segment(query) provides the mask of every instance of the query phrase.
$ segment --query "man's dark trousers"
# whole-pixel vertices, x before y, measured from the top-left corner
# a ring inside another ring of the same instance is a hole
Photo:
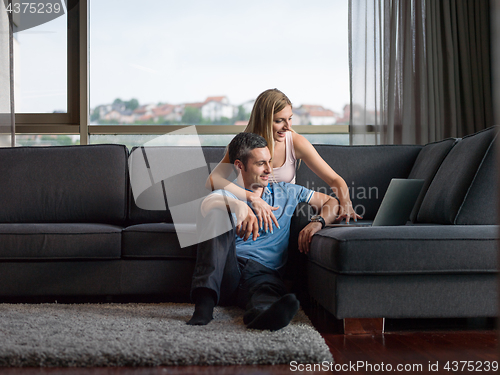
[[[234,221],[227,211],[213,208],[204,218],[200,215],[197,225],[197,229],[203,238],[207,238],[211,234],[215,234],[217,229],[221,227],[221,222],[229,220],[233,223],[233,229],[206,241],[199,243],[197,251],[197,259],[192,281],[191,296],[196,288],[207,288],[213,290],[217,297],[217,303],[223,305],[236,305],[246,310],[243,323],[247,324],[281,297],[287,293],[286,288],[278,271],[269,268],[251,259],[247,259],[236,256]],[[252,241],[251,237],[248,241]]]

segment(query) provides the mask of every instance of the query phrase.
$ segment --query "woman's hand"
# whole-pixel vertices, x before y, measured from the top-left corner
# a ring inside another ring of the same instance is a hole
[[[273,223],[278,228],[280,227],[273,211],[277,211],[278,207],[272,207],[267,203],[260,197],[254,194],[252,194],[249,199],[251,206],[255,212],[258,222],[259,228],[263,228],[266,232],[268,231],[272,231],[272,227]]]
[[[339,214],[337,220],[342,221],[344,218],[348,224],[351,218],[355,221],[357,221],[357,219],[362,219],[362,216],[358,215],[355,211],[350,200],[346,201],[340,201]]]

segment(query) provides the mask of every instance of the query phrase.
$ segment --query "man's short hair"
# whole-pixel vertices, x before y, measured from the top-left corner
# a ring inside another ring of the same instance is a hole
[[[230,163],[233,164],[236,160],[240,160],[243,164],[246,167],[250,152],[256,148],[262,148],[267,147],[267,142],[262,136],[252,133],[241,132],[234,137],[228,146],[228,151]]]

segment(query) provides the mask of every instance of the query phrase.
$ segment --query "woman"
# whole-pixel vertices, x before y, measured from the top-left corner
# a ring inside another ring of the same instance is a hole
[[[269,89],[260,94],[256,100],[247,126],[244,131],[258,134],[266,139],[272,158],[274,181],[295,183],[296,160],[303,160],[308,167],[330,186],[338,198],[340,204],[339,219],[344,219],[348,222],[352,218],[356,221],[360,216],[356,214],[352,206],[347,185],[343,179],[323,160],[316,150],[306,138],[292,130],[292,104],[286,95],[277,89]],[[206,185],[211,184],[212,189],[223,188],[230,191],[241,199],[245,199],[251,203],[259,222],[259,226],[271,230],[273,221],[277,227],[277,220],[272,212],[278,208],[270,206],[255,194],[225,180],[230,173],[228,152],[212,172]]]

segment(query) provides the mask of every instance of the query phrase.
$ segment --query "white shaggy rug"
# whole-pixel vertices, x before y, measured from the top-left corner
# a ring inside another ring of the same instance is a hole
[[[206,326],[190,326],[186,324],[195,309],[193,304],[183,304],[165,303],[161,304],[0,304],[0,366],[32,367],[109,366],[207,365],[268,364],[287,364],[294,360],[300,363],[319,363],[323,361],[333,362],[332,355],[322,338],[301,309],[289,326],[275,332],[247,329],[243,323],[243,310],[231,307],[216,307],[213,321]]]

